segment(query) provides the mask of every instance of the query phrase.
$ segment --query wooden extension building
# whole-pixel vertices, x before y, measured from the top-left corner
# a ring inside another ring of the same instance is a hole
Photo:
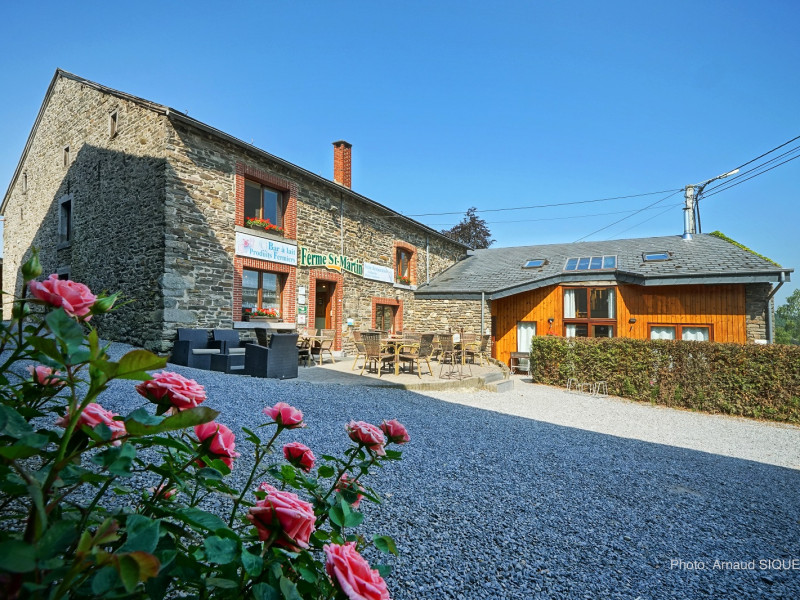
[[[482,302],[490,315],[495,357],[507,363],[511,352],[528,352],[532,335],[554,335],[570,337],[616,337],[695,340],[741,343],[768,343],[772,335],[772,296],[793,271],[766,260],[719,235],[698,234],[686,240],[681,235],[633,239],[478,250],[417,291],[417,297],[440,302]]]

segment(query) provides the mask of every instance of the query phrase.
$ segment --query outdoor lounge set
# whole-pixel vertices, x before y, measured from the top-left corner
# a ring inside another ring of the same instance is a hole
[[[174,346],[171,361],[176,364],[202,369],[219,371],[231,374],[241,374],[265,378],[288,379],[297,377],[299,353],[297,333],[272,333],[268,338],[259,336],[259,343],[242,342],[235,330],[214,329],[210,337],[206,329],[178,329],[178,336]]]

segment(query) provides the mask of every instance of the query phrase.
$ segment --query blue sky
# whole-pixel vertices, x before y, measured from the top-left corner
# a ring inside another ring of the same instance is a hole
[[[800,5],[795,0],[762,2],[459,2],[269,2],[5,3],[0,24],[0,68],[4,83],[0,101],[0,186],[5,192],[53,73],[59,67],[96,82],[170,106],[325,177],[332,177],[332,142],[341,138],[353,143],[353,189],[400,212],[440,229],[454,225],[472,205],[482,210],[575,202],[679,189],[730,170],[800,134],[800,37],[796,34]],[[776,296],[781,302],[800,282],[799,198],[800,160],[795,160],[701,202],[703,232],[718,230],[799,273]],[[478,213],[488,222],[497,246],[575,241],[669,195],[665,194],[544,208]],[[681,193],[587,238],[596,240],[682,233]]]

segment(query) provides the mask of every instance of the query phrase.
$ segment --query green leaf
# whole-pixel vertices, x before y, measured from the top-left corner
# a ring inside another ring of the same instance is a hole
[[[125,419],[126,425],[127,428],[127,423],[131,422],[135,422],[139,424],[151,426],[160,424],[165,419],[163,417],[152,415],[144,408],[140,408],[130,413]]]
[[[219,471],[215,469],[206,467],[197,470],[197,476],[201,478],[220,481],[224,479],[224,475]]]
[[[205,531],[214,531],[218,529],[225,529],[228,527],[221,518],[214,514],[192,507],[187,507],[182,509],[175,511],[175,515],[183,521],[196,528]]]
[[[91,587],[93,594],[98,597],[104,596],[108,592],[118,586],[121,582],[119,575],[116,569],[110,565],[106,567],[102,568],[97,572],[92,580]]]
[[[279,600],[279,596],[277,591],[273,588],[264,583],[257,583],[252,588],[252,592],[254,600]]]
[[[0,554],[3,558],[0,562],[0,570],[16,573],[25,573],[33,571],[36,567],[35,550],[34,546],[18,540],[9,540],[4,542],[0,543]]]
[[[166,358],[159,357],[148,351],[139,349],[126,353],[117,364],[115,377],[123,379],[146,380],[152,378],[145,372],[152,370],[164,368],[167,362]]]
[[[55,556],[66,550],[77,538],[77,531],[75,523],[68,521],[55,521],[47,529],[37,543],[36,554],[38,559],[47,559]]]
[[[343,513],[343,509],[341,504],[337,504],[329,509],[329,516],[332,522],[336,525],[340,527],[344,526],[345,516]]]
[[[381,552],[394,554],[395,555],[399,555],[394,541],[392,537],[388,536],[377,536],[377,535],[373,537],[373,543]]]
[[[150,519],[142,515],[133,514],[127,518],[126,523],[127,539],[119,551],[122,552],[128,552],[141,551],[149,553],[154,551],[158,543],[160,528],[160,521]]]
[[[222,578],[215,577],[211,577],[206,580],[206,585],[212,587],[227,589],[235,589],[239,586],[238,582],[233,580]]]
[[[185,429],[212,421],[219,415],[219,412],[203,406],[198,406],[180,412],[164,419],[158,425],[149,425],[141,423],[137,420],[133,420],[131,414],[126,421],[126,428],[129,434],[136,436],[145,436],[169,431]]]
[[[279,582],[280,588],[286,600],[303,600],[299,593],[295,584],[289,579],[282,575]]]
[[[127,592],[130,593],[135,589],[139,581],[139,564],[134,558],[129,555],[121,555],[116,562],[116,567],[121,580]]]
[[[44,319],[57,341],[61,343],[66,350],[67,355],[71,355],[80,349],[84,339],[84,331],[80,324],[74,319],[68,316],[61,307],[48,313]]]
[[[33,432],[33,427],[15,410],[12,407],[0,404],[0,436],[9,436],[18,439]]]
[[[92,462],[107,469],[111,474],[129,478],[132,474],[131,469],[133,461],[136,455],[136,450],[134,446],[130,444],[123,444],[118,447],[111,447],[97,454],[92,457]]]
[[[375,566],[375,568],[383,578],[387,577],[390,574],[392,570],[392,566],[390,565],[380,564]]]
[[[307,567],[300,566],[296,569],[304,580],[310,583],[315,583],[318,579],[316,571]]]
[[[242,550],[241,557],[242,564],[245,570],[251,577],[256,578],[261,574],[263,567],[263,559],[259,556],[253,554],[246,550]]]
[[[246,427],[242,427],[242,431],[246,434],[246,439],[252,443],[256,445],[261,445],[261,439],[253,431]]]
[[[318,468],[318,476],[324,478],[333,477],[335,473],[334,469],[328,465],[323,465]]]
[[[223,538],[216,536],[209,536],[204,541],[204,545],[207,559],[211,562],[219,564],[228,564],[236,560],[238,553],[239,545],[236,540]]]
[[[364,515],[362,513],[353,511],[349,514],[345,516],[344,523],[344,527],[356,527],[362,523],[364,519]]]
[[[27,342],[44,357],[48,358],[60,365],[63,365],[63,357],[57,346],[55,339],[36,336],[27,338]]]

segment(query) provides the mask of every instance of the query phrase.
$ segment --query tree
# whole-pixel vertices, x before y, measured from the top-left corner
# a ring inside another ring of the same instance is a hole
[[[800,345],[800,289],[797,289],[787,298],[786,303],[776,309],[776,320],[775,341],[778,343]]]
[[[443,234],[474,249],[484,249],[489,247],[496,240],[490,239],[491,234],[485,220],[478,217],[476,214],[477,209],[472,207],[467,210],[463,220],[452,228],[447,230],[442,230]]]

